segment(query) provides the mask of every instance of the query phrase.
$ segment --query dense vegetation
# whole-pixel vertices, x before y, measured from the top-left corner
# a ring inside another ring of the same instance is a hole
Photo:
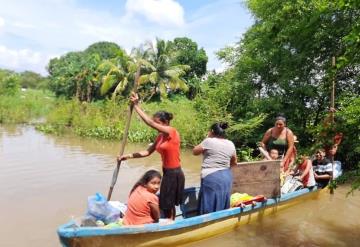
[[[360,102],[359,98],[360,56],[360,2],[353,0],[290,0],[246,0],[245,4],[253,15],[255,21],[237,44],[221,49],[216,55],[229,66],[222,73],[206,72],[207,56],[203,48],[199,48],[197,43],[185,37],[168,41],[159,39],[154,43],[147,42],[132,50],[130,54],[116,44],[109,42],[95,43],[83,51],[71,52],[50,61],[48,67],[49,77],[43,78],[30,72],[24,72],[21,80],[5,71],[0,72],[0,95],[15,95],[19,87],[48,88],[56,95],[57,99],[45,125],[38,126],[44,131],[60,133],[69,129],[80,135],[104,138],[121,138],[128,104],[127,98],[133,87],[135,72],[140,70],[139,91],[145,109],[150,113],[160,109],[165,109],[175,113],[174,126],[180,130],[184,146],[194,145],[202,139],[212,121],[228,121],[232,127],[229,131],[229,136],[237,145],[241,159],[248,159],[257,154],[253,151],[266,129],[272,126],[275,115],[280,112],[287,116],[289,126],[298,137],[300,153],[310,153],[324,141],[324,122],[328,114],[333,81],[335,82],[335,123],[330,123],[328,139],[336,132],[343,132],[344,139],[339,149],[337,158],[343,161],[347,169],[356,169],[360,162]],[[129,137],[131,141],[150,141],[156,134],[137,119],[133,122]],[[336,57],[336,64],[332,67],[332,58]]]
[[[27,123],[30,121],[38,121],[40,117],[43,117],[51,109],[53,100],[53,95],[50,91],[42,90],[47,87],[47,79],[36,73],[27,71],[20,73],[16,73],[12,71],[0,69],[0,123]]]

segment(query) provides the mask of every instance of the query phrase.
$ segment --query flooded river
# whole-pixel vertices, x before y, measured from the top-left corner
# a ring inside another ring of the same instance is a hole
[[[60,246],[56,233],[56,228],[70,219],[80,217],[85,213],[87,200],[87,196],[100,192],[106,195],[108,191],[119,147],[119,142],[97,140],[75,137],[60,137],[45,135],[27,126],[0,126],[0,231],[0,247],[15,247],[34,246],[39,247]],[[273,216],[265,217],[263,220],[211,239],[198,242],[187,246],[309,246],[359,246],[360,238],[360,191],[353,196],[345,197],[348,187],[340,187],[333,196],[326,194],[315,200],[311,200],[283,211]],[[130,160],[122,165],[112,197],[115,200],[125,201],[129,190],[136,181],[149,168],[161,169],[160,155],[155,154],[150,157],[142,159]],[[186,175],[186,186],[199,185],[199,178],[201,158],[192,156],[190,151],[183,151],[181,158],[184,171]],[[138,145],[127,145],[126,152],[131,152],[146,148],[146,144]]]

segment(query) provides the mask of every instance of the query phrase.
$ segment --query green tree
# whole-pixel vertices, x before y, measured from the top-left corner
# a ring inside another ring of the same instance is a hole
[[[218,54],[231,67],[225,73],[232,76],[233,92],[232,96],[233,105],[241,106],[233,112],[235,117],[243,117],[249,112],[257,114],[264,112],[270,113],[264,125],[264,130],[272,124],[272,117],[278,112],[284,112],[289,119],[290,127],[301,137],[304,144],[311,144],[313,137],[309,130],[320,123],[322,114],[330,103],[331,83],[334,77],[336,81],[336,91],[338,98],[350,92],[360,94],[360,85],[356,82],[359,77],[359,63],[355,61],[344,63],[346,55],[350,56],[350,50],[353,57],[357,57],[359,52],[355,48],[359,46],[357,40],[353,45],[354,30],[358,30],[360,15],[358,4],[353,1],[339,1],[320,0],[306,1],[274,0],[270,1],[248,0],[246,4],[254,16],[255,23],[245,34],[240,42],[232,48],[227,47]],[[336,69],[332,69],[331,62],[332,55],[339,58]]]
[[[96,54],[85,54],[81,59],[79,66],[80,72],[75,75],[76,87],[76,98],[80,101],[84,101],[91,102],[96,93],[96,90],[100,87],[100,83],[98,79],[97,69],[101,61],[100,56]]]
[[[119,57],[123,57],[125,55],[125,51],[119,46],[116,43],[103,41],[102,42],[98,42],[91,45],[83,52],[93,54],[97,54],[99,55],[101,60],[111,59]]]
[[[99,66],[102,64],[118,63],[122,64],[126,63],[127,56],[124,50],[114,43],[108,42],[98,42],[88,47],[85,51],[79,52],[70,52],[61,57],[50,60],[48,68],[49,75],[49,85],[51,90],[54,91],[57,96],[64,96],[68,98],[76,97],[80,101],[90,101],[103,98],[102,94],[100,92],[100,88],[103,83],[102,80],[103,76],[108,73],[107,68],[110,69],[109,66]],[[111,71],[111,76],[114,74]]]
[[[16,95],[19,91],[20,87],[19,80],[19,76],[15,73],[10,73],[10,74],[1,78],[0,79],[0,96],[1,94],[6,95]]]
[[[21,87],[24,88],[37,88],[44,84],[44,80],[46,80],[46,78],[37,73],[30,71],[25,71],[21,73],[20,72],[19,82]]]
[[[183,77],[186,73],[186,71],[190,69],[190,65],[181,65],[183,64],[172,65],[171,54],[170,50],[169,43],[163,40],[157,39],[156,44],[147,43],[146,57],[149,63],[147,63],[146,69],[142,71],[141,76],[139,80],[140,85],[144,87],[149,87],[151,93],[147,96],[150,98],[159,97],[160,100],[167,97],[168,93],[172,92],[181,91],[185,92],[189,89]]]
[[[201,81],[200,78],[205,75],[208,58],[204,49],[202,48],[199,49],[197,43],[186,37],[182,37],[180,38],[176,38],[172,41],[169,42],[170,51],[172,59],[172,64],[175,65],[181,64],[190,66],[190,69],[186,71],[186,73],[183,78],[187,81],[187,83],[189,90],[187,94],[190,99],[194,98],[199,90]]]
[[[77,81],[76,77],[81,71],[81,61],[84,56],[82,52],[70,52],[58,58],[54,58],[50,60],[47,68],[49,75],[49,85],[50,89],[54,92],[56,96],[63,96],[67,98],[71,98],[75,96],[77,87]]]

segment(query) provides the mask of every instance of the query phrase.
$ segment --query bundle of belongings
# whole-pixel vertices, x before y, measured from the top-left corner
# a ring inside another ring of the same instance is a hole
[[[285,178],[284,183],[281,188],[281,193],[282,195],[288,193],[296,191],[301,189],[304,187],[302,182],[300,178],[296,176],[292,176],[290,175]]]
[[[342,175],[342,166],[340,161],[334,161],[334,165],[330,162],[329,162],[324,165],[317,165],[313,167],[315,172],[319,175],[327,173],[333,172],[333,178],[335,179]],[[334,167],[334,171],[333,169]]]
[[[126,210],[126,205],[122,203],[115,201],[108,201],[101,193],[96,193],[96,194],[88,197],[87,211],[81,222],[81,226],[96,226],[109,228],[118,227],[122,227],[122,220],[121,218],[124,214]]]
[[[256,202],[261,202],[266,201],[266,198],[262,195],[253,196],[249,195],[246,193],[233,193],[230,198],[230,207],[242,207],[242,208],[248,205],[256,205]]]

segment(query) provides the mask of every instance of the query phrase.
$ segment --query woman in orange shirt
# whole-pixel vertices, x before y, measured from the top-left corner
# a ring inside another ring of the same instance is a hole
[[[160,186],[161,176],[159,172],[155,170],[148,170],[142,177],[133,187],[130,193],[128,201],[127,210],[125,213],[123,220],[124,225],[135,225],[151,223],[158,222],[160,217],[159,204],[159,200],[156,194]]]
[[[175,205],[179,205],[182,200],[182,196],[184,188],[185,178],[180,163],[180,136],[178,132],[175,128],[170,126],[170,121],[174,118],[172,114],[165,111],[160,111],[154,114],[152,118],[147,115],[141,108],[139,104],[139,99],[137,94],[133,93],[131,94],[130,99],[133,104],[135,110],[145,123],[152,128],[157,130],[159,133],[154,143],[149,146],[148,149],[130,154],[120,156],[118,160],[125,160],[131,158],[139,158],[146,157],[152,154],[155,150],[160,153],[162,159],[163,177],[160,189],[160,208],[163,212],[166,218],[175,219]]]

